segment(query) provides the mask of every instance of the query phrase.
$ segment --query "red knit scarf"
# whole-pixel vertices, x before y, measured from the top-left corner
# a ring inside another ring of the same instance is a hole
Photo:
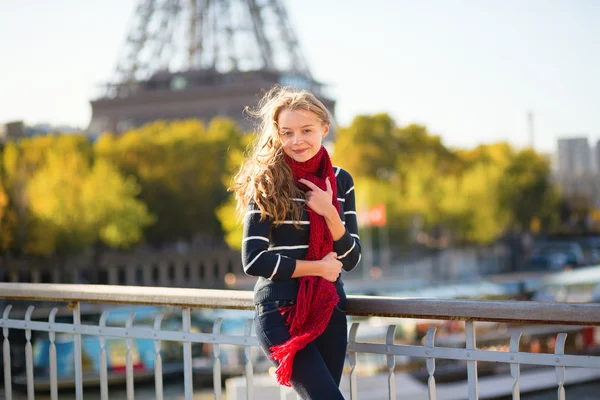
[[[323,333],[328,324],[334,308],[339,300],[334,283],[319,277],[309,276],[299,278],[299,289],[295,305],[284,310],[287,315],[287,323],[291,336],[288,341],[280,345],[271,347],[271,357],[280,363],[275,374],[280,385],[290,386],[293,361],[296,353]],[[326,190],[326,178],[328,178],[333,191],[332,203],[339,212],[340,207],[337,198],[337,190],[336,179],[330,159],[326,149],[322,146],[317,154],[307,162],[297,162],[286,155],[286,161],[291,168],[297,185],[303,188],[308,188],[297,181],[303,178],[313,183],[321,189]],[[305,260],[320,260],[329,253],[333,251],[333,238],[323,218],[307,206],[310,222],[308,250]]]

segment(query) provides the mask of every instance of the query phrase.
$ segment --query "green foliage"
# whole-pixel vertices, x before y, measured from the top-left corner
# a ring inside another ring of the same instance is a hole
[[[226,200],[227,193],[222,181],[227,169],[228,152],[238,149],[242,144],[242,134],[232,121],[224,119],[213,119],[207,128],[199,120],[189,120],[168,122],[158,121],[127,132],[120,138],[105,134],[96,142],[95,149],[97,157],[115,165],[123,174],[134,177],[140,186],[140,198],[148,207],[151,213],[156,216],[155,223],[146,230],[145,235],[147,240],[153,243],[159,243],[184,239],[190,239],[197,234],[212,236],[222,236],[221,224],[215,213],[218,206]]]
[[[142,229],[153,221],[144,204],[137,199],[138,186],[133,179],[124,179],[115,168],[100,159],[91,165],[90,156],[92,149],[61,145],[62,137],[53,148],[46,153],[46,163],[36,171],[28,186],[28,195],[33,220],[30,228],[32,240],[28,243],[27,252],[34,254],[46,256],[55,252],[63,254],[79,251],[95,243],[99,240],[112,247],[127,247],[142,240]]]
[[[232,194],[226,202],[219,207],[216,211],[217,216],[222,226],[224,232],[224,239],[230,248],[240,250],[243,236],[243,226],[236,213],[236,202],[235,198]]]
[[[334,151],[334,162],[352,173],[355,178],[358,208],[363,210],[381,201],[387,205],[389,223],[393,242],[403,240],[412,229],[412,221],[419,220],[425,230],[443,227],[451,232],[455,241],[463,242],[488,243],[500,236],[512,222],[519,222],[524,229],[528,229],[534,216],[541,219],[549,226],[556,214],[557,198],[556,191],[550,182],[549,164],[542,156],[528,149],[517,153],[505,142],[479,146],[472,150],[452,149],[445,146],[438,136],[430,134],[424,126],[412,124],[405,127],[397,127],[389,116],[382,114],[372,116],[360,116],[355,118],[349,127],[340,129]]]
[[[224,234],[224,238],[229,247],[240,250],[243,233],[243,227],[242,223],[239,219],[236,210],[236,201],[233,193],[229,193],[226,201],[221,204],[216,210],[216,214],[221,224]],[[239,169],[244,158],[244,148],[248,150],[253,138],[251,134],[242,136],[238,146],[230,148],[227,154],[224,173],[222,176],[222,182],[225,187],[231,187],[233,178]]]
[[[554,218],[559,200],[556,189],[550,181],[550,161],[531,150],[527,149],[519,152],[511,159],[500,182],[500,203],[509,210],[512,221],[522,229],[529,229],[534,218],[538,218],[544,222],[546,226],[556,223]]]
[[[110,247],[124,248],[145,240],[156,244],[191,238],[196,235],[222,236],[233,249],[241,246],[242,226],[236,214],[233,194],[226,191],[241,163],[252,136],[243,134],[231,120],[214,119],[206,126],[200,120],[157,121],[117,136],[105,133],[93,146],[83,135],[56,135],[24,139],[18,142],[7,142],[0,154],[0,253],[7,251],[43,256],[72,253],[101,242]],[[397,126],[388,114],[357,116],[350,125],[339,129],[333,155],[334,163],[348,170],[355,179],[358,211],[365,210],[377,203],[386,203],[392,242],[406,241],[414,233],[416,220],[419,229],[429,231],[441,227],[450,232],[456,242],[489,243],[501,235],[512,224],[528,230],[533,221],[540,221],[544,230],[557,223],[559,196],[551,182],[549,160],[531,150],[517,151],[505,142],[483,145],[470,149],[451,149],[422,125]]]
[[[92,145],[83,135],[52,135],[8,143],[3,152],[2,167],[8,201],[8,218],[0,219],[3,225],[2,236],[3,250],[10,248],[17,253],[44,256],[77,252],[100,241],[112,247],[127,247],[142,240],[142,229],[153,221],[144,204],[137,199],[138,186],[133,179],[126,179],[113,167],[102,161],[94,162]]]
[[[0,173],[0,254],[6,251],[10,246],[13,240],[14,213],[9,206],[9,197],[3,182],[2,176]]]

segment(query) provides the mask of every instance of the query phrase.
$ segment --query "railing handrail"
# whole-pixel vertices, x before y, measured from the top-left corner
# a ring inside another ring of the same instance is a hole
[[[524,301],[456,300],[407,298],[376,296],[363,296],[349,295],[346,305],[348,315],[451,320],[506,322],[545,324],[584,325],[600,326],[600,304],[578,303],[554,303]],[[73,284],[7,283],[0,283],[0,298],[19,300],[98,303],[112,303],[146,305],[181,306],[196,308],[214,308],[250,310],[254,308],[252,291],[197,289],[162,287]]]

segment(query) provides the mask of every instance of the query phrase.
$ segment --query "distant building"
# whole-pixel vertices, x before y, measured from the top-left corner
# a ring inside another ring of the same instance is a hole
[[[568,199],[575,199],[584,200],[594,207],[600,207],[600,144],[597,144],[595,150],[590,147],[587,137],[577,137],[573,138],[563,138],[558,140],[557,145],[558,149],[556,161],[555,176],[557,182],[561,188],[563,196]]]
[[[25,126],[23,121],[14,121],[0,124],[0,139],[3,143],[9,140],[17,140],[25,136]]]
[[[92,111],[92,118],[87,131],[89,136],[96,137],[105,132],[121,133],[128,129],[138,127],[146,123],[160,119],[172,120],[190,118],[197,118],[207,121],[217,116],[232,118],[244,131],[251,131],[256,122],[243,112],[246,106],[255,106],[263,93],[275,84],[288,85],[313,91],[330,111],[334,112],[335,102],[321,95],[321,85],[313,80],[278,72],[266,71],[248,71],[223,74],[213,70],[193,70],[173,73],[165,71],[158,72],[146,81],[139,81],[132,85],[126,96],[104,97],[91,101]]]
[[[560,176],[571,177],[578,177],[587,175],[593,172],[592,168],[591,151],[587,137],[579,137],[577,138],[568,138],[558,139],[558,173]]]
[[[596,144],[595,151],[595,157],[596,173],[600,175],[600,139],[599,139]]]
[[[17,140],[28,137],[41,136],[50,134],[77,133],[83,133],[82,129],[76,127],[66,126],[55,126],[48,124],[43,124],[29,125],[22,121],[7,122],[9,123],[0,124],[0,141],[5,142],[11,140]]]

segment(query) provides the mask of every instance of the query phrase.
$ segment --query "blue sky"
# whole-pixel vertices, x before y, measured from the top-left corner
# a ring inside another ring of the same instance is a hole
[[[329,84],[338,101],[336,111],[338,121],[345,126],[356,114],[389,112],[401,126],[415,121],[424,124],[451,146],[468,147],[506,139],[518,147],[528,145],[526,114],[531,109],[535,115],[536,149],[554,151],[557,137],[588,136],[594,144],[600,137],[600,2],[593,0],[462,0],[394,0],[346,1],[287,0],[288,10],[315,78]],[[136,0],[56,0],[52,2],[36,0],[28,2],[1,2],[0,10],[0,123],[20,118],[31,124],[41,122],[87,126],[91,111],[88,100],[98,94],[97,86],[112,75]]]

